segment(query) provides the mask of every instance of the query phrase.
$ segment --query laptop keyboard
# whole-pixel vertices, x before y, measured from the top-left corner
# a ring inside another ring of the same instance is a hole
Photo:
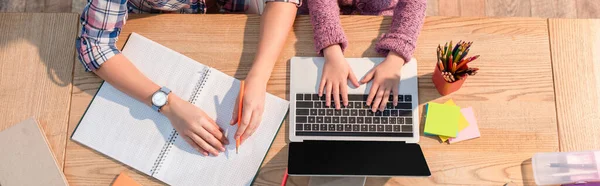
[[[389,97],[389,101],[385,110],[383,111],[372,112],[370,107],[366,105],[366,100],[368,95],[358,94],[349,94],[348,97],[349,102],[347,107],[343,107],[337,111],[332,100],[331,107],[327,107],[325,103],[325,96],[319,98],[318,94],[296,94],[296,110],[295,127],[297,136],[345,136],[392,137],[412,137],[413,124],[412,111],[412,95],[398,95],[398,105],[393,107],[392,96]]]

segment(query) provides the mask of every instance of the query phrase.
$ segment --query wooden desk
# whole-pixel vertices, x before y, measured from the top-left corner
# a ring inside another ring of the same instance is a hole
[[[600,149],[600,31],[600,20],[580,20],[558,19],[549,19],[549,30],[553,63],[554,80],[555,88],[560,146],[560,151],[576,151]]]
[[[558,151],[559,147],[547,19],[514,18],[502,19],[428,17],[419,40],[415,56],[418,60],[419,82],[419,96],[421,105],[430,101],[442,102],[452,97],[462,107],[472,106],[478,119],[482,138],[451,145],[441,144],[434,138],[422,137],[420,142],[434,176],[427,178],[368,178],[367,185],[399,184],[416,185],[447,184],[502,185],[509,182],[533,184],[530,158],[536,152]],[[131,15],[118,43],[121,48],[131,32],[136,32],[187,56],[238,78],[244,78],[249,69],[255,52],[259,33],[259,18],[255,16],[235,15],[167,15],[145,16]],[[435,63],[435,47],[451,39],[475,41],[471,54],[483,55],[474,65],[482,69],[478,75],[470,78],[461,91],[446,97],[439,97],[430,79]],[[64,173],[72,185],[108,185],[120,171],[127,169],[135,179],[146,185],[155,185],[160,183],[94,151],[68,140]],[[287,99],[289,85],[289,59],[293,56],[317,56],[313,46],[312,28],[308,17],[300,16],[295,23],[294,30],[290,35],[269,82],[268,92]],[[345,55],[349,57],[369,57],[378,56],[373,49],[377,37],[388,30],[392,19],[372,16],[342,16],[342,23],[350,43]],[[287,160],[287,121],[283,126],[266,158],[255,185],[279,185]],[[92,74],[83,72],[82,67],[76,65],[73,82],[74,86],[69,125],[69,136],[73,130],[98,87],[100,80]],[[288,185],[307,185],[307,177],[292,177]]]
[[[31,117],[36,118],[44,130],[53,153],[62,170],[67,134],[68,119],[72,86],[72,77],[75,52],[73,49],[75,45],[74,39],[77,32],[78,15],[67,13],[60,14],[2,13],[0,17],[0,119],[0,131]]]

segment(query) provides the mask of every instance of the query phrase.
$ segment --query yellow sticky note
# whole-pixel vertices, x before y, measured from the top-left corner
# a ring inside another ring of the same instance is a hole
[[[464,129],[469,126],[469,124],[465,117],[464,117],[462,113],[461,113],[459,117],[458,126],[458,130],[459,132],[463,130]],[[452,99],[450,99],[443,104],[448,105],[456,106],[456,105]],[[442,142],[446,142],[450,137],[444,136],[439,136]]]
[[[429,103],[425,122],[424,133],[431,135],[438,135],[452,137],[456,137],[458,130],[458,123],[460,115],[460,108],[457,106],[449,105],[434,103]]]

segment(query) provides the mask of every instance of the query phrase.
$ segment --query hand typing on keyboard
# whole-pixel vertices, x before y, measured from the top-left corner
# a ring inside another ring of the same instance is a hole
[[[405,62],[403,58],[393,51],[390,51],[388,55],[384,61],[372,69],[360,82],[364,84],[372,81],[372,85],[367,100],[367,105],[370,106],[372,111],[374,112],[378,110],[380,111],[384,111],[388,102],[388,98],[392,92],[393,98],[392,102],[395,107],[398,103],[398,89],[401,77],[400,73],[403,66]]]
[[[333,98],[336,109],[341,109],[340,99],[340,95],[344,106],[348,106],[348,88],[347,84],[348,80],[356,87],[360,86],[359,85],[357,80],[346,60],[339,45],[335,44],[337,45],[332,45],[324,49],[323,51],[325,58],[325,62],[319,87],[319,97],[323,96],[323,93],[325,93],[326,101],[325,103],[327,107],[329,107]]]

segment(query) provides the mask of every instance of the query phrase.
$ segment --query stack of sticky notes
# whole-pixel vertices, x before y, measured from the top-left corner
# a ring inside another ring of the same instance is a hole
[[[472,107],[465,108],[461,108],[456,105],[451,99],[443,104],[433,103],[428,103],[426,106],[426,110],[424,132],[427,135],[438,135],[442,142],[456,143],[457,142],[480,137],[480,133],[473,111]]]

